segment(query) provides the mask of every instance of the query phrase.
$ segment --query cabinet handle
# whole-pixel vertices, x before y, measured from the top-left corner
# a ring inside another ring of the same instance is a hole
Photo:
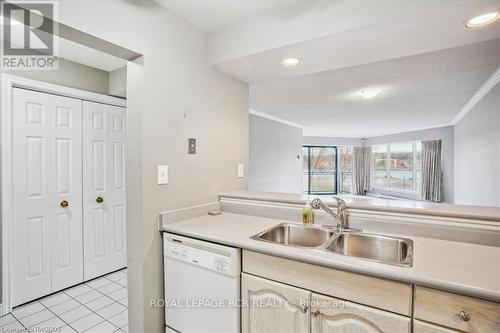
[[[98,196],[96,199],[96,202],[99,203],[103,203],[103,201],[104,201],[102,197]]]
[[[311,315],[314,317],[317,317],[319,315],[320,311],[318,309],[314,309],[311,311]]]
[[[64,200],[60,202],[60,206],[63,208],[67,208],[69,206],[69,202],[65,200]]]
[[[305,305],[301,305],[300,307],[300,311],[303,313],[306,313],[308,309],[309,308]]]
[[[460,311],[458,315],[459,319],[463,321],[468,322],[470,320],[470,316],[467,312],[463,311]]]

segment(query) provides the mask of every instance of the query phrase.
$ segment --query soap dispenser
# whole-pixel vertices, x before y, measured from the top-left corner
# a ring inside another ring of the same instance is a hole
[[[308,200],[303,208],[302,215],[302,221],[304,225],[314,224],[314,213],[311,205],[309,200]]]

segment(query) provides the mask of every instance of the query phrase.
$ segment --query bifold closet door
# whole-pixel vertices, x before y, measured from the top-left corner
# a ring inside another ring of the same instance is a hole
[[[53,205],[54,217],[52,224],[52,293],[79,283],[83,282],[83,245],[82,206],[82,100],[58,96],[51,96],[51,112],[53,116],[51,127],[51,159],[53,164],[51,177],[54,190],[55,201]]]
[[[17,88],[13,88],[12,120],[13,176],[12,264],[12,289],[13,305],[15,306],[83,281],[82,220],[82,193],[81,176],[82,172],[81,149],[81,100],[63,97]]]
[[[83,172],[84,246],[84,276],[85,280],[91,279],[126,266],[126,239],[125,174],[125,108],[97,103],[83,101],[83,148],[84,168]]]

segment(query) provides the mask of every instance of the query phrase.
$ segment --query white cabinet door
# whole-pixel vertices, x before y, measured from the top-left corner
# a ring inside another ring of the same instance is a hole
[[[51,121],[50,157],[51,163],[51,174],[50,179],[52,183],[54,203],[52,201],[53,215],[51,226],[52,246],[52,292],[83,282],[83,251],[82,216],[82,100],[57,96],[51,96],[50,112],[52,116]],[[67,207],[60,206],[63,201],[69,202]]]
[[[310,313],[307,305],[309,302],[310,292],[305,290],[278,283],[246,274],[242,274],[242,332],[245,333],[304,333],[309,332],[309,327]]]
[[[85,260],[84,269],[85,281],[109,272],[126,266],[126,251],[125,162],[125,108],[84,101],[83,106],[83,157],[84,161],[83,180],[84,256]]]
[[[313,293],[311,299],[311,333],[390,333],[395,332],[402,333],[411,331],[410,324],[410,318],[369,307],[342,300]]]
[[[13,266],[13,306],[18,305],[82,281],[83,273],[81,210],[81,101],[23,89],[13,88],[13,194]],[[68,206],[64,208],[59,204],[63,201],[68,202]]]

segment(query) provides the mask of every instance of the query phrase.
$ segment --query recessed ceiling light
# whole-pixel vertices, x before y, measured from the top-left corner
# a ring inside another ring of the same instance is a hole
[[[281,65],[287,67],[294,67],[298,66],[302,64],[302,60],[298,58],[283,58],[281,61]]]
[[[370,99],[375,97],[380,93],[380,89],[365,89],[358,91],[358,95],[366,99]]]
[[[491,24],[498,21],[500,18],[500,13],[496,12],[491,12],[469,19],[464,25],[468,28],[481,28]]]

